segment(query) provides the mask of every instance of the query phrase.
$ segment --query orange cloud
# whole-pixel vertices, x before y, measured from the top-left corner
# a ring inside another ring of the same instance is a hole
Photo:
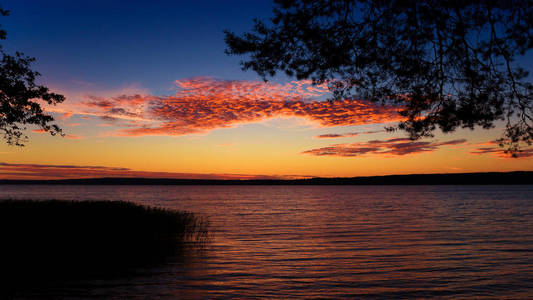
[[[90,107],[105,108],[109,108],[113,107],[114,103],[111,101],[107,100],[104,98],[93,96],[89,96],[88,98],[92,100],[84,103],[85,105]]]
[[[124,95],[106,98],[90,96],[88,101],[83,104],[87,107],[93,109],[93,113],[108,121],[120,119],[138,120],[137,126],[120,130],[114,134],[123,136],[162,135],[181,135],[206,132],[214,129],[231,127],[238,124],[255,122],[274,117],[303,117],[323,127],[357,125],[398,121],[397,107],[377,105],[368,101],[350,99],[338,102],[331,102],[319,99],[326,97],[329,91],[325,85],[314,86],[308,81],[296,81],[285,84],[268,83],[253,81],[239,81],[219,80],[203,77],[176,81],[177,91],[172,96],[134,95]]]
[[[85,137],[81,136],[72,134],[67,134],[63,136],[68,139],[82,139]],[[46,133],[48,132],[43,129],[35,129],[31,131],[33,132],[36,133]]]
[[[359,132],[355,132],[340,134],[324,134],[316,136],[314,137],[317,138],[321,138],[319,139],[326,138],[337,138],[352,137],[363,134],[368,134],[381,133],[386,131],[384,130],[379,130],[377,131],[371,131]]]
[[[278,176],[260,175],[238,174],[207,174],[185,173],[136,171],[128,168],[123,168],[99,166],[58,165],[32,164],[18,164],[4,163],[0,162],[0,179],[64,179],[87,178],[113,177],[130,178],[136,177],[149,178],[193,179],[286,179],[305,178],[310,176]]]
[[[466,139],[460,139],[443,142],[431,142],[413,141],[407,138],[395,138],[383,141],[379,140],[374,140],[366,142],[360,142],[345,144],[336,144],[331,146],[313,149],[302,152],[304,154],[309,154],[319,156],[332,156],[351,157],[367,155],[402,156],[403,155],[417,154],[425,152],[432,152],[437,150],[442,146],[456,145],[465,143]]]
[[[488,147],[480,147],[472,149],[469,153],[475,155],[480,155],[489,154],[496,157],[504,159],[521,158],[529,158],[533,157],[533,149],[531,148],[522,149],[520,152],[516,153],[516,155],[514,158],[510,153],[506,153],[505,150],[496,146],[490,146]],[[491,142],[477,144],[480,145],[492,145],[499,143],[495,141],[489,141]]]
[[[64,112],[57,116],[58,119],[61,120],[66,120],[70,118],[73,114],[70,112]]]
[[[83,139],[84,137],[77,135],[72,134],[69,134],[65,135],[65,138],[70,139]]]
[[[346,136],[352,137],[358,135],[355,133],[349,133],[347,134],[324,134],[316,136],[314,137],[317,138],[335,138],[348,137]]]

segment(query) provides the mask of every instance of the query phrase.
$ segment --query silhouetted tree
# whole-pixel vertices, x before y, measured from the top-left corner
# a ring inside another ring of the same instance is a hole
[[[444,132],[451,132],[458,128],[492,128],[497,120],[506,120],[506,129],[500,143],[513,153],[525,144],[531,145],[533,139],[532,98],[533,85],[527,81],[528,71],[516,64],[515,57],[526,54],[533,46],[533,0],[485,1],[471,1],[363,0],[359,1],[339,0],[275,0],[274,15],[269,25],[257,19],[252,32],[238,35],[226,30],[227,55],[248,55],[241,63],[244,70],[252,69],[265,79],[279,71],[301,79],[312,79],[314,83],[327,83],[333,93],[333,101],[353,97],[383,103],[399,104],[405,120],[389,130],[404,129],[412,139],[430,136],[437,127]]]
[[[0,53],[2,57],[0,63],[0,131],[8,144],[22,146],[27,139],[23,132],[26,129],[25,124],[31,124],[36,125],[53,135],[62,134],[60,128],[54,124],[49,124],[54,120],[53,117],[44,113],[38,101],[39,100],[44,101],[49,104],[56,104],[65,100],[64,96],[50,92],[47,87],[35,84],[35,80],[40,74],[32,70],[30,65],[35,59],[18,52],[13,56],[6,54],[0,45]],[[6,40],[6,31],[0,28],[0,40]],[[0,15],[7,16],[9,11],[0,8]]]

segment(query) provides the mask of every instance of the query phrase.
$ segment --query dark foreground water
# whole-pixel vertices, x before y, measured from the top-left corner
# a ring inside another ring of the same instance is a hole
[[[533,186],[12,186],[0,185],[0,199],[124,200],[144,204],[187,210],[210,217],[213,238],[204,250],[189,254],[185,260],[144,270],[134,277],[71,283],[24,296],[29,298],[46,296],[59,299],[99,297],[103,299],[206,298],[226,297],[249,298],[257,297],[278,298],[298,297],[357,298],[503,298],[516,299],[533,298]]]

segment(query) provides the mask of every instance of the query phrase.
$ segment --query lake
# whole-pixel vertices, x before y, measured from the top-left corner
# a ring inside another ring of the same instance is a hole
[[[533,298],[533,185],[525,186],[124,186],[0,185],[0,199],[124,200],[142,204],[190,211],[210,219],[212,238],[204,250],[189,254],[186,259],[144,270],[134,277],[76,282],[42,291],[38,296],[59,299],[82,298],[131,298],[135,299],[170,298],[213,298],[220,297],[251,298],[255,297],[278,298],[302,297],[353,298],[471,298]],[[38,295],[23,295],[28,298]]]

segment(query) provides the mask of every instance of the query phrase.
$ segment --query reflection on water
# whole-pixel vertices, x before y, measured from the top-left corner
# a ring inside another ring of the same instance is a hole
[[[90,200],[125,200],[143,204],[186,210],[209,217],[214,238],[204,251],[189,255],[188,259],[149,269],[135,278],[80,282],[46,291],[53,298],[88,297],[168,297],[193,298],[225,296],[234,297],[273,297],[304,296],[389,298],[438,297],[525,298],[533,296],[533,186],[0,186],[0,199],[11,198]]]

